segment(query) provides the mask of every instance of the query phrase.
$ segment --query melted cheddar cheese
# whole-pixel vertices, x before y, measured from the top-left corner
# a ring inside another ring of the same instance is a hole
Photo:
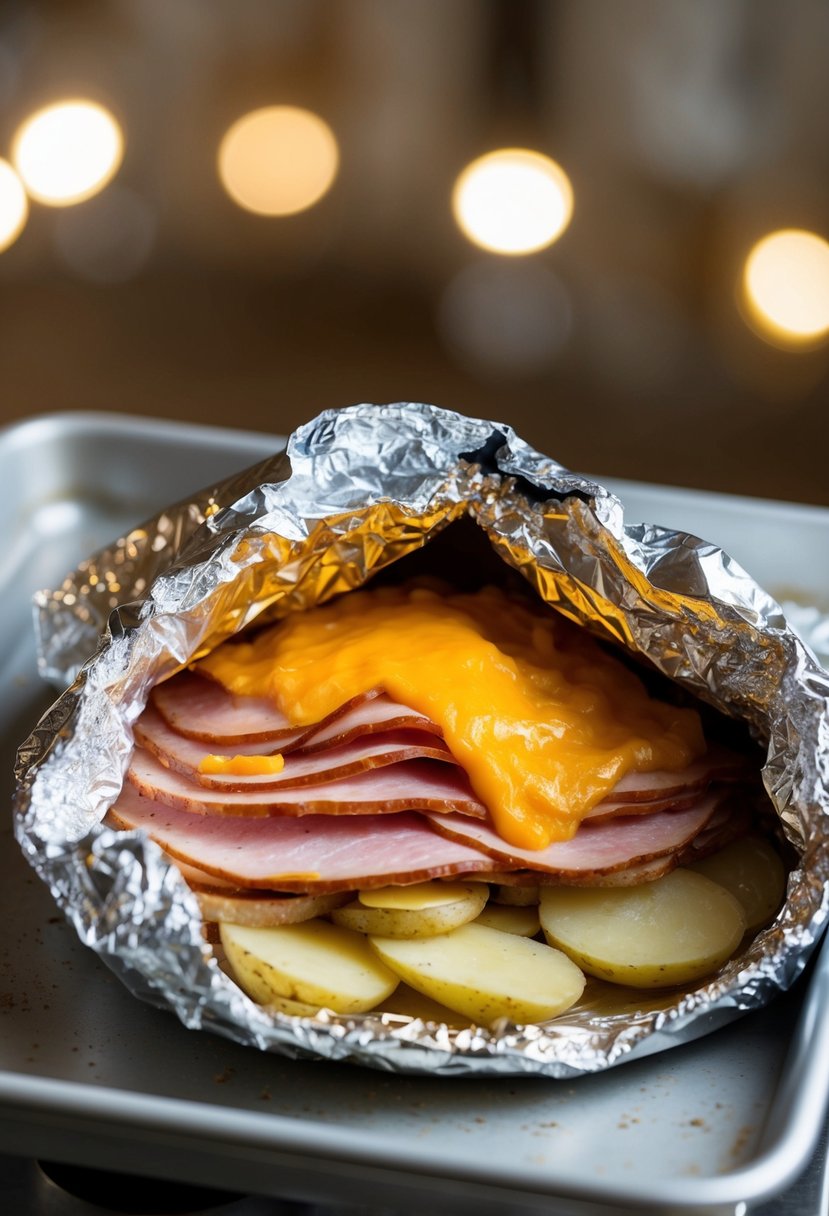
[[[233,694],[269,697],[296,726],[316,723],[350,699],[377,688],[439,724],[451,750],[466,771],[477,796],[488,807],[496,830],[509,843],[533,850],[572,836],[585,815],[626,772],[683,768],[706,750],[698,714],[650,697],[640,679],[623,664],[604,652],[586,633],[548,608],[490,587],[472,594],[442,593],[423,587],[365,589],[342,596],[326,605],[292,615],[245,641],[229,641],[199,664]]]
[[[205,755],[198,764],[198,772],[206,774],[233,775],[276,775],[284,770],[284,757],[280,754],[230,755],[210,754]]]

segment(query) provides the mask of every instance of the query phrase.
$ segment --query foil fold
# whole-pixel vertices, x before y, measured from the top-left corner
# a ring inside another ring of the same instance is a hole
[[[622,504],[604,488],[529,447],[510,427],[411,402],[328,411],[292,435],[285,452],[166,511],[82,564],[58,588],[35,597],[41,673],[70,685],[18,751],[15,823],[19,845],[79,933],[138,997],[174,1011],[184,1024],[281,1054],[345,1060],[399,1072],[536,1074],[570,1078],[688,1041],[768,999],[799,976],[826,923],[829,864],[829,676],[788,625],[781,609],[730,557],[708,541],[648,524],[626,526]],[[175,866],[141,832],[117,833],[100,823],[120,788],[132,748],[132,727],[154,684],[256,620],[264,623],[360,586],[377,571],[426,545],[448,525],[468,515],[504,561],[523,575],[547,603],[593,631],[646,655],[663,672],[710,704],[745,721],[767,750],[763,781],[798,860],[780,916],[714,978],[680,994],[641,993],[639,999],[580,1006],[543,1025],[449,1028],[391,1015],[289,1017],[258,1007],[225,975],[204,938],[197,903]]]

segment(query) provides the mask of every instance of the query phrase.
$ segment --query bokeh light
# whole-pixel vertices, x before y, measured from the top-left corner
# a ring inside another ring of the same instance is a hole
[[[274,217],[291,215],[308,209],[321,199],[331,187],[339,167],[339,153],[336,138],[327,123],[315,113],[292,106],[270,106],[244,115],[231,126],[222,139],[218,157],[219,176],[226,191],[239,206],[256,214]]]
[[[509,255],[527,255],[549,246],[563,233],[570,221],[573,208],[573,192],[569,179],[563,169],[549,157],[527,149],[509,148],[488,153],[469,164],[458,177],[453,190],[452,205],[456,221],[469,240],[488,251]]]
[[[70,100],[56,103],[38,111],[24,122],[14,137],[12,159],[29,195],[37,201],[52,206],[66,206],[81,202],[101,191],[117,172],[123,156],[123,137],[119,124],[105,108],[91,101]]]
[[[24,188],[16,172],[7,161],[0,159],[0,253],[8,248],[17,238],[25,225],[28,214],[28,203]]]
[[[787,229],[770,233],[756,244],[745,261],[742,284],[743,302],[750,322],[762,337],[776,345],[802,349],[821,344],[829,335],[829,243],[817,234],[803,230]]]

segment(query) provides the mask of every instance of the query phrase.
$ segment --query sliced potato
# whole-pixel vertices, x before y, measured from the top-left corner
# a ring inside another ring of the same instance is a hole
[[[716,853],[693,864],[690,868],[723,886],[735,896],[744,908],[748,932],[757,929],[771,921],[783,901],[786,884],[786,871],[783,862],[771,843],[763,837],[751,835],[732,842]]]
[[[414,989],[481,1025],[488,1025],[502,1016],[519,1023],[543,1022],[570,1007],[581,995],[585,981],[581,971],[561,952],[541,943],[476,924],[467,924],[440,936],[415,940],[403,940],[374,936],[368,939],[382,961]]]
[[[272,994],[266,1002],[270,1008],[282,1013],[293,1016],[312,1017],[318,1013],[322,1007],[315,1004],[308,1004]]]
[[[485,898],[488,891],[487,885],[483,883],[459,883],[430,881],[402,886],[389,886],[359,891],[357,896],[360,903],[369,908],[410,910],[417,911],[442,906],[462,900],[472,891],[483,891]]]
[[[375,1013],[386,1012],[422,1021],[448,1025],[454,1028],[464,1028],[468,1023],[467,1019],[461,1015],[401,982],[392,994],[376,1008]]]
[[[468,886],[452,884],[453,901],[436,904],[427,900],[420,908],[409,908],[402,906],[365,906],[360,899],[331,912],[332,920],[337,924],[360,933],[403,939],[430,937],[450,931],[475,919],[486,903],[488,890],[485,884],[472,884]]]
[[[566,952],[585,972],[611,982],[639,987],[661,987],[687,983],[715,971],[737,948],[745,931],[745,915],[737,899],[721,886],[690,870],[678,869],[652,882],[634,887],[600,888],[548,887],[541,892],[540,921],[548,942]]]
[[[541,930],[537,906],[503,905],[490,902],[477,917],[475,923],[483,925],[503,932],[525,937],[533,937]]]
[[[324,915],[342,904],[349,897],[339,894],[280,896],[264,892],[257,895],[242,893],[230,895],[194,888],[204,919],[260,927],[269,927],[300,922]]]
[[[285,1000],[316,1008],[323,1007],[345,1014],[368,1011],[392,993],[399,978],[381,962],[364,937],[326,921],[316,919],[297,924],[266,928],[221,924],[221,942],[229,964],[240,986],[258,1003],[279,1005]]]

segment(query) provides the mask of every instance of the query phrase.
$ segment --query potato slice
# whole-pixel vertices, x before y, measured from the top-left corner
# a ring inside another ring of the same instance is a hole
[[[266,892],[256,896],[245,893],[230,895],[194,888],[203,917],[207,920],[259,927],[269,927],[300,922],[324,915],[342,904],[349,896],[338,893],[313,896],[306,895],[288,896],[271,895]]]
[[[745,929],[745,916],[738,900],[720,885],[687,869],[678,869],[652,882],[633,887],[597,888],[548,887],[542,891],[540,909],[541,926],[549,943],[565,951],[585,972],[611,982],[639,987],[662,987],[687,983],[713,972],[737,949]]]
[[[401,886],[388,886],[358,891],[358,899],[365,907],[376,908],[411,910],[416,911],[445,905],[463,899],[472,890],[481,889],[486,895],[489,887],[484,883],[469,883],[429,881]]]
[[[770,922],[782,903],[786,886],[786,872],[784,864],[770,841],[762,837],[751,835],[732,842],[716,853],[693,864],[690,868],[724,887],[736,897],[743,907],[746,917],[746,929],[752,931]]]
[[[308,1004],[272,994],[266,1002],[270,1008],[287,1015],[305,1017],[314,1017],[323,1006]]]
[[[439,1025],[444,1024],[454,1028],[465,1028],[468,1024],[468,1019],[401,982],[392,994],[378,1006],[374,1013],[386,1012]]]
[[[538,907],[532,906],[501,905],[490,901],[476,919],[476,923],[504,932],[526,937],[534,937],[540,930]]]
[[[564,954],[542,943],[475,924],[467,924],[440,936],[416,940],[403,940],[374,936],[368,939],[382,961],[414,989],[481,1025],[488,1025],[501,1016],[518,1023],[542,1022],[570,1007],[581,995],[585,981],[581,972]]]
[[[221,924],[221,942],[234,975],[241,987],[258,1003],[277,1005],[286,998],[303,1006],[324,1007],[338,1013],[349,1014],[370,1010],[392,993],[399,978],[381,962],[364,937],[326,921],[315,919],[300,924],[266,928]]]
[[[332,920],[337,924],[357,932],[399,939],[408,939],[429,937],[448,932],[475,919],[486,903],[488,892],[486,884],[471,884],[467,886],[452,884],[450,902],[435,903],[429,895],[419,907],[411,897],[412,908],[395,904],[366,907],[360,899],[331,912]]]

